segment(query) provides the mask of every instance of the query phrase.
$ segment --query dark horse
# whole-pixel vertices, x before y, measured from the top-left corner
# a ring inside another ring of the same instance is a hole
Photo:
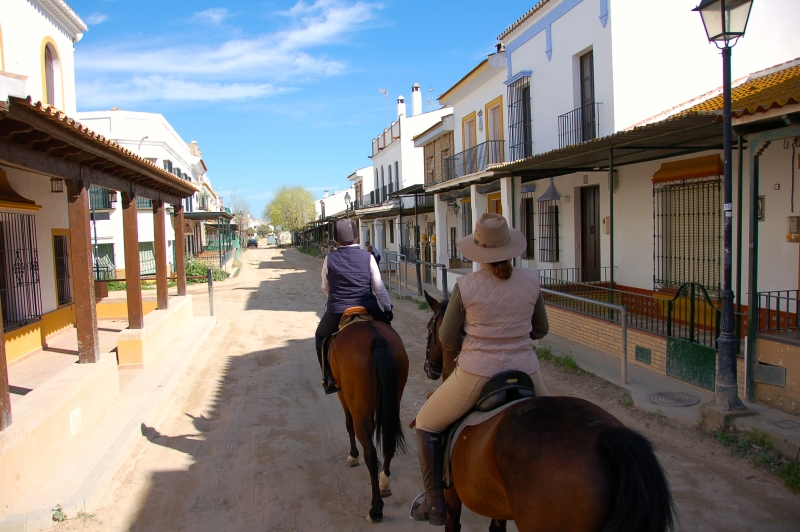
[[[391,461],[396,452],[405,450],[406,444],[400,419],[400,403],[408,375],[408,357],[400,337],[389,325],[375,321],[362,321],[351,324],[338,333],[330,347],[330,360],[331,372],[340,389],[338,395],[344,410],[351,448],[347,461],[348,466],[357,466],[359,453],[356,444],[356,437],[360,443],[370,475],[372,490],[371,507],[366,519],[371,522],[381,521],[384,504],[382,498],[392,495],[389,481]],[[373,440],[373,433],[382,449],[384,459],[383,468],[379,476],[379,460]]]
[[[520,532],[557,531],[586,532],[660,532],[673,529],[673,507],[667,481],[648,440],[627,428],[613,416],[594,404],[574,397],[539,397],[521,401],[481,424],[466,428],[461,434],[452,454],[451,488],[445,490],[447,509],[446,532],[459,532],[462,503],[478,514],[493,518],[489,530],[493,532],[506,531],[506,520],[514,520]],[[430,321],[425,367],[426,374],[430,379],[446,378],[455,368],[457,354],[444,349],[438,338],[438,330],[448,302],[440,302],[426,293],[426,298],[434,313]]]

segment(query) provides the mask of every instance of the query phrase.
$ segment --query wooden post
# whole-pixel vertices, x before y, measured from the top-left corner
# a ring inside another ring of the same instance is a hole
[[[12,423],[11,400],[10,402],[9,383],[5,346],[4,333],[3,328],[2,317],[0,314],[0,431],[5,429]]]
[[[156,263],[157,303],[158,309],[168,309],[168,287],[166,239],[165,214],[164,203],[160,200],[153,200],[154,234],[155,257]]]
[[[72,270],[73,299],[75,307],[75,312],[79,358],[79,363],[94,363],[98,361],[100,353],[97,325],[96,304],[93,264],[93,257],[90,233],[90,217],[89,182],[77,180],[66,180],[70,234],[70,257]]]
[[[126,288],[129,329],[142,329],[144,325],[143,320],[143,314],[140,269],[140,261],[138,231],[138,218],[136,196],[129,192],[122,192],[123,228]]]
[[[184,230],[184,222],[183,205],[179,203],[174,206],[175,253],[176,254],[177,288],[178,296],[186,296],[186,274],[185,253]]]

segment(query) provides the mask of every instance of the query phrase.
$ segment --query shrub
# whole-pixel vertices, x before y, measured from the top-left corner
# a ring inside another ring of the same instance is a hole
[[[187,284],[193,284],[206,283],[207,269],[212,268],[212,277],[214,281],[221,281],[227,279],[230,275],[228,272],[203,261],[192,258],[186,260],[186,273],[187,277],[198,276],[203,276],[203,279],[187,279]]]

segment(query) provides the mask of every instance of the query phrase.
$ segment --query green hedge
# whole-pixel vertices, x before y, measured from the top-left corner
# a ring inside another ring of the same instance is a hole
[[[230,274],[226,271],[206,262],[192,258],[186,260],[186,273],[187,277],[194,276],[207,276],[207,271],[210,267],[212,270],[212,277],[214,281],[221,281],[227,279]],[[208,281],[205,279],[187,279],[187,284],[194,284],[205,283]]]

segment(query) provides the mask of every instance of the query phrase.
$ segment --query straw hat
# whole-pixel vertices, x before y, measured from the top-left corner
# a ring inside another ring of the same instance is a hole
[[[459,241],[458,246],[461,253],[467,258],[478,263],[488,263],[504,261],[520,255],[526,248],[527,242],[521,231],[509,227],[504,217],[500,215],[491,213],[483,213],[477,221],[474,233],[470,234]]]

